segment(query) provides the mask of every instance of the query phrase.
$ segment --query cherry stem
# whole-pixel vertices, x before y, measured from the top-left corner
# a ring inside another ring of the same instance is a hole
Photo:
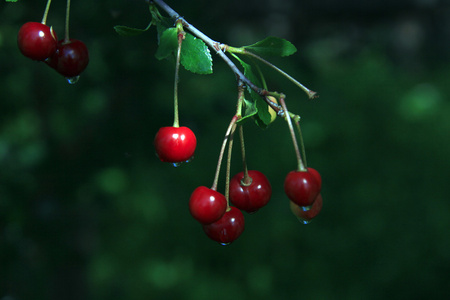
[[[287,122],[291,136],[293,143],[296,155],[298,165],[297,168],[298,171],[305,171],[307,170],[302,160],[295,133],[292,123],[291,119],[291,115],[288,112],[285,102],[285,96],[281,95],[279,100],[280,100],[281,107],[282,105],[284,111],[288,113],[285,114],[285,118]]]
[[[174,118],[173,127],[179,127],[179,121],[178,100],[178,90],[180,62],[181,54],[181,50],[182,42],[185,37],[185,33],[183,30],[182,24],[181,22],[177,20],[177,22],[178,44],[176,58],[175,78],[174,81]]]
[[[252,179],[249,175],[248,173],[248,169],[246,161],[246,155],[244,137],[243,131],[243,127],[242,124],[239,128],[239,132],[241,148],[241,153],[243,165],[243,173],[244,175],[242,181],[241,179],[241,184],[245,185],[246,186],[250,185],[252,183]]]
[[[281,74],[296,85],[306,93],[310,99],[313,99],[317,97],[317,93],[309,89],[302,84],[294,78],[278,67],[256,54],[251,52],[244,49],[243,53],[257,59],[275,70]]]
[[[299,134],[299,141],[301,149],[301,153],[303,160],[303,161],[305,168],[307,168],[307,164],[306,153],[303,138],[302,131],[300,125],[300,118],[297,114],[294,118],[294,120],[298,134]]]
[[[218,182],[220,171],[220,169],[227,142],[229,140],[232,129],[235,125],[238,118],[236,115],[234,115],[227,129],[224,140],[223,141],[219,155],[218,163],[217,165],[215,174],[213,184],[211,187],[212,190],[217,190]]]
[[[232,156],[233,140],[234,134],[236,127],[236,123],[234,123],[231,129],[230,135],[228,141],[228,147],[226,171],[225,191],[225,197],[227,201],[227,212],[229,208],[229,188],[230,178],[231,162]]]
[[[45,25],[46,25],[47,19],[48,14],[51,3],[51,0],[48,0],[46,6],[43,16],[41,23]]]
[[[67,43],[70,41],[69,34],[69,23],[70,9],[71,1],[69,0],[67,0],[66,9],[65,29],[65,35],[64,42]]]

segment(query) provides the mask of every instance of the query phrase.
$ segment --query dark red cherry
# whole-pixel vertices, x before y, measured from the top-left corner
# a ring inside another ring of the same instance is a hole
[[[194,190],[194,191],[191,195],[189,202],[189,209],[192,216],[199,222],[203,224],[209,224],[214,222],[218,220],[225,214],[227,207],[227,203],[226,199],[224,195],[216,191],[211,189],[204,186],[200,186]]]
[[[230,181],[230,193],[229,195],[231,203],[238,208],[247,212],[251,213],[256,211],[267,204],[269,201],[272,193],[272,189],[270,183],[264,174],[255,170],[249,170],[248,173],[249,176],[248,181],[250,182],[245,182],[243,172],[236,174]]]
[[[231,243],[237,239],[241,235],[245,228],[245,222],[244,217],[242,213],[238,208],[234,207],[230,207],[230,209],[217,221],[211,224],[203,226],[203,229],[209,238],[223,245],[227,245]]]
[[[190,159],[191,159],[195,151],[197,142],[195,135],[188,127],[161,127],[157,133],[154,140],[154,145],[158,156],[161,161],[165,162],[176,163],[188,161]]]
[[[306,211],[301,207],[294,203],[294,202],[290,201],[290,208],[292,212],[299,220],[305,224],[307,224],[314,218],[319,214],[322,209],[323,204],[323,200],[321,194],[319,194],[313,203],[310,209]]]
[[[88,50],[86,46],[82,41],[74,39],[70,39],[69,41],[63,40],[58,41],[58,46],[56,52],[45,62],[63,76],[68,78],[75,77],[81,74],[86,68],[89,62],[89,55]]]
[[[285,192],[289,199],[298,205],[303,207],[307,207],[311,205],[320,193],[320,184],[316,177],[316,175],[311,172],[307,171],[292,171],[285,177],[284,188]]]
[[[57,37],[53,29],[46,25],[38,22],[27,22],[19,29],[17,40],[18,46],[22,54],[27,57],[31,59],[39,61],[43,61],[52,56],[56,52],[57,46]]]

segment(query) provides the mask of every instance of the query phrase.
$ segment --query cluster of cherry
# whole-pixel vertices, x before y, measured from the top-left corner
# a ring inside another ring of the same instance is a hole
[[[86,46],[82,41],[74,39],[70,39],[68,35],[68,22],[66,22],[66,30],[65,38],[58,41],[57,36],[53,28],[46,25],[46,19],[49,7],[50,0],[47,4],[42,23],[36,22],[27,22],[20,28],[17,39],[18,47],[23,55],[33,60],[45,62],[49,66],[65,77],[70,83],[74,83],[78,80],[78,76],[85,70],[89,62],[89,54]],[[68,19],[68,13],[65,18]],[[69,6],[69,1],[67,5]]]
[[[242,210],[248,213],[254,213],[268,203],[272,194],[271,184],[264,174],[256,170],[246,170],[235,175],[229,182],[229,203],[224,195],[212,188],[204,186],[197,187],[190,196],[189,203],[189,209],[191,214],[202,226],[208,237],[221,244],[226,245],[237,239],[244,230],[245,221]],[[297,218],[306,225],[322,210],[322,197],[320,193],[322,180],[319,172],[312,168],[299,171],[291,171],[287,176],[284,183],[284,190],[290,201],[290,209]],[[158,132],[154,141],[156,152],[161,161],[178,164],[190,160],[194,153],[197,142],[194,134],[188,127],[163,127]]]

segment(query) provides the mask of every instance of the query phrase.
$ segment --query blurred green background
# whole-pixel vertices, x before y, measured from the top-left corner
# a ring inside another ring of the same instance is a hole
[[[450,64],[450,5],[444,0],[360,1],[295,0],[167,1],[178,12],[212,38],[236,46],[250,44],[272,35],[290,40],[299,50],[294,56],[272,61],[321,95],[319,99],[311,101],[290,82],[266,69],[270,89],[285,92],[290,109],[301,115],[309,166],[322,172],[324,205],[322,212],[310,225],[301,225],[291,213],[283,188],[284,176],[295,167],[295,157],[286,124],[280,119],[263,131],[249,121],[245,127],[249,168],[263,171],[272,183],[273,197],[268,206],[253,215],[246,214],[246,229],[242,236],[227,248],[210,241],[189,214],[187,203],[191,192],[199,185],[211,186],[223,135],[235,109],[236,93],[234,74],[214,55],[214,75],[195,75],[182,70],[180,86],[180,123],[192,128],[199,139],[195,160],[176,169],[157,160],[152,141],[159,127],[172,125],[173,63],[154,59],[157,43],[154,28],[140,37],[119,37],[112,28],[116,24],[145,28],[150,18],[145,0],[72,1],[71,37],[83,40],[90,50],[90,64],[77,84],[71,85],[44,64],[22,57],[15,42],[20,25],[28,21],[41,21],[46,1],[22,1],[0,4],[0,300],[35,299],[208,299],[448,299],[450,295],[450,204],[449,200]],[[65,1],[53,1],[47,22],[63,37]],[[232,173],[241,171],[240,154],[235,150]],[[224,173],[218,190],[224,188]]]

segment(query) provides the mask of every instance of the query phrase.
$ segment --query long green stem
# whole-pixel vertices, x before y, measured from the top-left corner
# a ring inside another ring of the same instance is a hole
[[[317,97],[317,93],[309,89],[287,73],[271,63],[263,58],[249,51],[244,50],[243,53],[257,59],[275,70],[284,76],[300,88],[307,94],[310,99],[316,98]]]
[[[45,25],[47,21],[47,18],[49,10],[51,4],[51,0],[48,0],[46,6],[43,16],[41,23]]]
[[[285,113],[285,118],[287,122],[291,136],[293,143],[297,160],[297,165],[298,163],[297,170],[300,171],[306,171],[306,168],[302,160],[295,133],[292,123],[290,113]],[[284,98],[285,98],[283,94],[280,98],[280,103],[284,110],[286,112],[288,112],[285,102]]]
[[[180,66],[181,50],[182,42],[184,38],[185,34],[182,27],[180,22],[177,21],[178,35],[178,44],[176,56],[176,66],[175,70],[174,89],[174,118],[173,127],[179,127],[179,119],[178,100],[179,72]]]
[[[241,181],[242,184],[245,185],[249,185],[252,183],[252,179],[249,175],[248,173],[248,169],[246,159],[245,143],[244,138],[243,130],[243,126],[242,125],[239,127],[239,131],[241,150],[241,154],[243,166],[243,173],[244,175],[242,180]]]
[[[227,201],[227,211],[229,208],[229,184],[230,180],[231,162],[232,156],[233,140],[234,134],[236,127],[236,123],[234,123],[232,127],[228,141],[228,149],[226,167],[226,172],[225,191],[225,197]]]
[[[66,11],[65,28],[65,37],[64,42],[66,42],[66,43],[70,41],[69,34],[69,25],[70,13],[70,9],[71,1],[69,0],[67,0],[66,7]]]
[[[303,161],[305,167],[307,168],[306,150],[305,149],[304,143],[303,136],[300,124],[300,119],[297,115],[297,118],[294,119],[294,122],[296,126],[299,136],[299,141],[301,150],[301,154]]]
[[[218,182],[220,171],[221,165],[227,142],[229,139],[231,131],[233,127],[238,119],[239,118],[235,115],[232,119],[229,125],[225,134],[225,137],[223,141],[219,155],[219,157],[214,178],[213,183],[211,187],[212,190],[217,190]]]

